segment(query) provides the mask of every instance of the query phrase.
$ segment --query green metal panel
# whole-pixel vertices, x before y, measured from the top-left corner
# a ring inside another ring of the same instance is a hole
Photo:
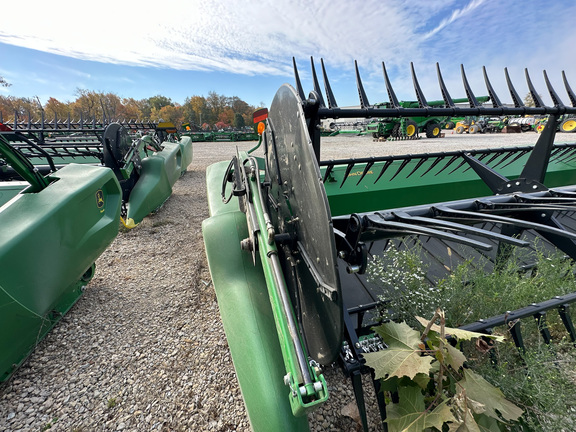
[[[4,205],[18,194],[22,190],[29,185],[27,182],[15,181],[8,182],[0,182],[0,206]]]
[[[442,163],[425,175],[420,177],[434,161],[432,157],[422,164],[414,174],[409,176],[421,160],[415,157],[395,176],[403,161],[394,161],[379,180],[375,182],[381,171],[383,162],[374,164],[359,184],[357,184],[364,172],[365,164],[359,164],[349,173],[346,182],[341,186],[346,170],[346,165],[336,165],[325,183],[325,187],[333,216],[394,208],[492,195],[491,191],[472,169],[466,163],[453,173],[459,162],[455,162],[452,167],[436,175],[443,165]],[[549,165],[544,183],[549,187],[563,186],[576,183],[576,162],[567,163],[552,161]],[[497,168],[498,172],[513,180],[519,176],[528,157],[526,154],[504,168]]]
[[[162,142],[164,149],[160,152],[156,152],[142,159],[142,168],[137,182],[130,194],[127,204],[127,217],[133,219],[135,223],[141,222],[148,214],[161,206],[172,194],[172,187],[180,177],[192,160],[192,142],[188,139],[184,139],[180,143]]]
[[[207,195],[209,210],[211,217],[222,213],[239,210],[238,199],[232,199],[228,204],[224,204],[221,195],[221,190],[218,190],[218,185],[221,185],[226,169],[230,162],[228,161],[222,161],[208,166],[206,170],[206,182],[210,189]],[[231,183],[227,182],[226,196],[229,196]]]
[[[0,208],[0,326],[0,381],[7,379],[16,367],[24,360],[46,333],[68,310],[82,293],[82,287],[94,272],[93,263],[117,235],[121,200],[121,189],[113,172],[106,168],[70,164],[51,176],[55,181],[38,193],[22,193]]]
[[[192,163],[193,157],[193,152],[192,139],[188,136],[182,136],[178,144],[180,145],[182,156],[181,171],[182,175],[186,170],[188,166]]]
[[[220,210],[219,214],[204,221],[203,228],[207,257],[225,331],[244,400],[252,428],[256,432],[281,431],[309,431],[307,417],[293,417],[289,399],[289,389],[284,383],[285,368],[265,280],[259,258],[254,266],[251,253],[241,251],[239,244],[242,239],[248,236],[245,214],[239,211],[225,212]],[[211,183],[208,196],[219,196],[218,183]],[[220,185],[223,172],[220,171]]]
[[[172,192],[172,185],[166,169],[166,158],[151,156],[142,160],[142,167],[140,175],[136,184],[132,190],[127,205],[127,217],[133,219],[135,223],[141,222],[147,215],[161,206],[170,196]]]

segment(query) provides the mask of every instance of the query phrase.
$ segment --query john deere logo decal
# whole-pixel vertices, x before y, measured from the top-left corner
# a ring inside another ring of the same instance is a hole
[[[98,190],[96,193],[96,198],[97,206],[100,210],[104,205],[104,196],[102,190]]]

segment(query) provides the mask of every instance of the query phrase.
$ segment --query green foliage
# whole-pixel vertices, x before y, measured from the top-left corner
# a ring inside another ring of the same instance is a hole
[[[522,249],[511,249],[509,258],[492,271],[485,271],[491,264],[467,261],[457,266],[449,276],[436,282],[434,287],[426,278],[426,268],[421,259],[421,248],[417,246],[400,250],[394,246],[389,247],[381,256],[375,256],[368,267],[368,280],[382,287],[386,293],[380,297],[387,303],[387,310],[383,312],[383,319],[403,320],[414,326],[413,316],[426,316],[432,314],[438,307],[445,311],[448,326],[455,327],[522,307],[576,291],[576,279],[574,275],[574,262],[566,259],[561,253],[547,254],[536,247],[536,252],[530,257],[526,257]],[[535,265],[528,271],[519,271],[519,262],[535,261]]]
[[[455,267],[449,276],[437,282],[435,288],[430,289],[430,282],[423,277],[424,267],[420,260],[421,250],[417,247],[400,251],[396,248],[373,262],[380,270],[370,269],[370,273],[379,277],[375,281],[390,293],[386,318],[394,319],[398,316],[429,328],[426,347],[417,345],[416,334],[405,324],[386,324],[400,327],[394,330],[384,327],[378,329],[378,333],[391,346],[391,340],[401,340],[403,345],[393,341],[394,352],[383,354],[366,354],[384,381],[386,391],[394,391],[406,384],[420,388],[429,414],[435,398],[429,391],[433,382],[439,392],[438,374],[441,370],[461,378],[454,384],[454,378],[443,377],[443,396],[435,404],[444,401],[448,390],[454,390],[449,405],[458,422],[467,417],[468,423],[451,422],[444,430],[457,431],[544,431],[558,432],[576,429],[576,372],[572,343],[555,342],[553,349],[542,342],[535,320],[522,320],[524,340],[529,350],[520,354],[511,339],[491,347],[477,338],[475,343],[463,343],[464,352],[445,343],[439,351],[442,332],[463,342],[481,335],[464,333],[457,328],[442,327],[421,318],[409,318],[410,313],[427,316],[436,305],[446,310],[446,324],[455,327],[569,293],[575,292],[574,262],[566,259],[562,254],[550,254],[538,249],[529,256],[521,249],[510,249],[507,259],[491,271],[491,264],[469,261]],[[548,326],[553,336],[558,332],[565,338],[567,334],[557,314],[551,313],[548,318]],[[517,410],[502,402],[502,396],[524,411],[521,417],[508,426],[504,426],[507,417],[516,415]],[[485,391],[487,382],[501,389],[502,394],[493,389],[487,392],[491,407],[486,407]],[[435,361],[430,362],[431,373],[423,372],[426,361],[421,358],[434,356]],[[525,271],[519,271],[519,263],[533,262],[534,266]],[[472,394],[474,403],[464,406],[462,399]],[[432,346],[437,346],[435,355],[429,352]],[[501,422],[493,417],[494,412],[501,416]],[[465,392],[459,392],[455,386],[460,386]],[[469,369],[463,372],[464,361]],[[505,339],[498,335],[497,340],[501,342]],[[485,392],[478,395],[478,388]]]
[[[434,312],[437,306],[436,295],[436,289],[429,284],[425,277],[426,269],[420,257],[418,247],[411,249],[399,250],[395,245],[391,245],[381,256],[374,256],[368,267],[368,280],[387,289],[388,293],[383,299],[387,302],[387,311],[383,311],[383,319],[390,319],[405,320],[411,323],[412,317],[419,315],[427,315]]]
[[[239,112],[235,113],[234,124],[234,125],[237,129],[241,129],[245,127],[245,122],[244,118],[241,113],[237,113]]]
[[[574,372],[576,365],[572,346],[556,344],[553,351],[549,345],[542,343],[532,347],[520,356],[517,350],[510,344],[495,347],[493,355],[496,362],[476,360],[470,366],[493,384],[497,384],[506,397],[522,408],[525,412],[519,423],[510,429],[516,432],[538,431],[557,432],[576,430],[576,414],[573,409],[576,404],[576,390]]]
[[[378,352],[364,354],[367,364],[375,370],[375,375],[383,380],[383,387],[386,391],[398,393],[398,403],[389,403],[387,407],[387,425],[390,432],[400,431],[411,432],[430,430],[471,431],[500,431],[509,423],[518,420],[523,411],[504,397],[502,392],[476,373],[463,367],[465,356],[447,342],[446,334],[455,331],[444,326],[444,314],[438,310],[430,322],[422,320],[426,327],[420,338],[420,333],[410,328],[404,323],[387,322],[376,329],[389,348]],[[458,330],[459,335],[465,340],[476,338],[478,334]],[[440,318],[439,332],[432,330],[434,322]]]
[[[45,431],[51,429],[55,424],[58,420],[59,419],[55,417],[49,422],[43,426],[42,430]]]
[[[116,398],[114,397],[112,398],[110,398],[107,403],[107,408],[110,409],[114,408],[117,404],[118,402]]]
[[[474,268],[469,261],[457,267],[452,275],[438,282],[437,286],[436,301],[439,307],[445,310],[448,324],[455,327],[484,318],[524,307],[530,304],[539,302],[576,291],[576,283],[573,271],[574,262],[567,260],[559,253],[548,256],[539,251],[534,258],[537,264],[529,271],[524,272],[519,271],[519,263],[522,259],[518,250],[514,250],[510,258],[495,271],[487,272],[482,269]]]

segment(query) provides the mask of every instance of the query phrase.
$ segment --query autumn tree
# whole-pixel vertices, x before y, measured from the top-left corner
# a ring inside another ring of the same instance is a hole
[[[239,129],[243,129],[244,128],[246,124],[244,118],[240,112],[236,112],[235,114],[234,123],[235,128]]]
[[[182,108],[178,103],[173,105],[166,105],[159,109],[153,108],[150,119],[154,121],[165,121],[174,123],[176,126],[180,126],[183,121]]]
[[[122,120],[119,115],[122,111],[122,102],[119,96],[113,93],[108,93],[104,94],[100,93],[100,104],[103,110],[104,116],[108,121],[113,120]]]
[[[208,112],[208,107],[207,102],[205,98],[201,96],[193,96],[191,97],[187,97],[183,106],[183,110],[184,118],[189,122],[200,126],[204,123],[206,123],[209,117]]]
[[[120,109],[118,113],[119,118],[130,120],[146,120],[149,116],[147,117],[143,116],[142,111],[143,102],[139,101],[132,98],[123,98]]]
[[[63,103],[56,99],[52,97],[48,99],[48,100],[44,106],[45,116],[49,118],[66,119],[70,113],[70,105],[67,103]]]
[[[18,121],[22,121],[29,118],[36,119],[40,118],[42,108],[35,98],[25,98],[23,97],[19,98],[11,95],[9,96],[0,96],[0,112],[2,112],[4,119],[17,117]]]
[[[78,118],[82,117],[85,120],[95,118],[100,120],[103,116],[103,112],[100,103],[101,96],[97,92],[84,89],[77,88],[75,93],[77,98],[72,104],[71,108],[73,115],[73,117]]]

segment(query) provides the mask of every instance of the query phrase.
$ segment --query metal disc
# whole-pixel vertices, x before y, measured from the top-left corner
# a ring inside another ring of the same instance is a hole
[[[338,273],[332,221],[328,201],[308,131],[300,98],[291,86],[284,84],[277,93],[272,103],[268,120],[267,137],[267,168],[270,181],[270,213],[278,233],[290,234],[291,241],[284,243],[280,250],[286,280],[298,319],[303,330],[303,336],[310,356],[321,364],[328,364],[335,360],[340,350],[343,337],[342,295]]]

